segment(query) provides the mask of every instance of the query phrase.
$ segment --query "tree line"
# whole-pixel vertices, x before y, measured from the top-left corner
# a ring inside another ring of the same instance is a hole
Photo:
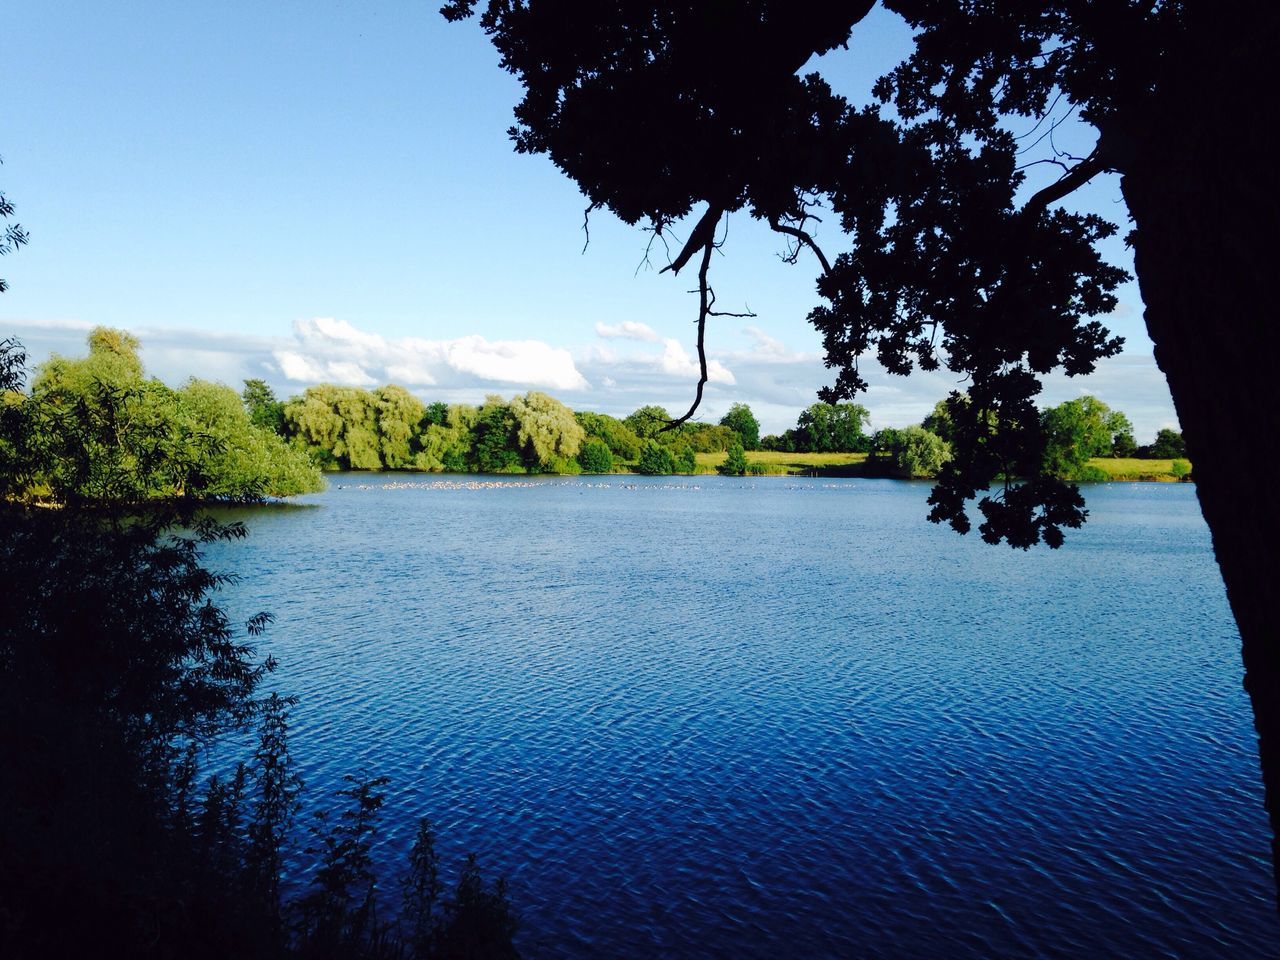
[[[410,470],[436,472],[597,474],[623,470],[652,475],[698,473],[698,454],[725,453],[717,472],[730,475],[766,472],[766,466],[745,456],[752,451],[866,455],[862,472],[903,477],[936,477],[950,459],[956,436],[955,413],[970,403],[963,394],[941,401],[919,425],[871,430],[869,410],[856,402],[814,403],[801,412],[793,429],[761,437],[759,421],[746,403],[734,403],[718,423],[679,423],[662,406],[645,405],[624,417],[572,409],[545,393],[533,391],[507,399],[492,394],[481,405],[427,403],[397,384],[372,389],[322,384],[281,402],[263,379],[247,380],[239,397],[230,387],[194,378],[175,389],[145,375],[136,338],[123,331],[97,327],[88,336],[88,356],[74,360],[56,355],[37,369],[28,392],[7,391],[3,403],[27,419],[24,449],[0,449],[0,454],[25,470],[24,496],[31,499],[146,500],[182,497],[207,500],[294,495],[322,490],[321,470]],[[1180,433],[1164,428],[1151,445],[1137,446],[1129,418],[1089,395],[1041,411],[1044,470],[1067,481],[1107,479],[1089,460],[1096,457],[1176,458],[1175,473],[1189,474]],[[67,455],[68,437],[96,436],[89,459]],[[996,444],[999,424],[989,417],[990,443]]]
[[[331,385],[314,386],[286,401],[278,401],[264,380],[249,380],[242,396],[252,422],[275,430],[325,469],[516,473],[606,473],[622,468],[650,475],[696,473],[698,453],[727,453],[719,472],[739,475],[752,471],[744,453],[758,450],[794,453],[863,453],[872,469],[899,476],[933,477],[949,459],[954,431],[950,400],[940,401],[919,425],[871,431],[868,408],[852,402],[814,403],[800,413],[795,428],[761,438],[759,422],[747,403],[735,403],[717,424],[687,422],[671,427],[673,417],[663,406],[647,405],[622,418],[589,411],[573,411],[556,399],[537,391],[505,400],[493,394],[481,405],[425,403],[400,386],[388,385],[373,390]],[[1105,479],[1086,462],[1095,457],[1179,458],[1186,455],[1179,433],[1163,428],[1152,445],[1137,446],[1129,419],[1090,395],[1042,411],[1045,468],[1067,480]]]

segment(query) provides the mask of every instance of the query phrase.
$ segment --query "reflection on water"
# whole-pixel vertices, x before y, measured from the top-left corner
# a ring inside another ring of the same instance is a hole
[[[282,661],[275,682],[302,697],[292,741],[314,800],[361,764],[392,776],[385,855],[402,853],[421,813],[436,821],[446,862],[474,849],[490,873],[507,872],[529,956],[1266,956],[1280,952],[1249,707],[1240,686],[1238,640],[1191,486],[1121,484],[1089,488],[1090,523],[1059,552],[995,549],[924,522],[927,486],[892,481],[698,478],[486,479],[338,475],[313,510],[246,510],[250,540],[218,551],[214,563],[246,576],[228,595],[238,615],[269,609],[278,616],[264,647]]]

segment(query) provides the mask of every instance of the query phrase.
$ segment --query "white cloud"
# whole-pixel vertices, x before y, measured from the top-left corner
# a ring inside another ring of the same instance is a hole
[[[134,327],[148,371],[175,386],[194,374],[238,387],[242,379],[262,376],[284,397],[300,391],[301,386],[328,381],[367,386],[391,381],[417,391],[424,399],[474,403],[503,386],[545,389],[575,408],[625,415],[642,404],[660,404],[671,410],[687,409],[699,373],[695,358],[676,340],[663,341],[662,351],[636,346],[636,354],[625,354],[599,341],[580,350],[576,360],[567,351],[537,340],[491,341],[477,334],[450,339],[387,338],[336,319],[320,318],[297,322],[292,336],[257,336],[165,328]],[[710,381],[698,420],[714,423],[734,401],[750,403],[766,433],[775,433],[794,425],[798,412],[816,400],[817,389],[833,382],[834,372],[824,366],[821,353],[795,351],[758,328],[748,328],[749,349],[722,352],[709,364]],[[1037,403],[1050,406],[1087,392],[1131,417],[1138,442],[1148,442],[1159,428],[1178,425],[1165,381],[1149,353],[1126,353],[1100,362],[1094,375],[1083,378],[1049,375]],[[945,370],[902,378],[888,375],[872,357],[860,365],[871,389],[859,400],[870,409],[874,428],[918,422],[948,391],[966,388],[962,377]],[[8,320],[6,333],[16,334],[27,348],[32,368],[53,353],[82,356],[88,322]]]
[[[284,378],[299,383],[326,381],[364,385],[393,380],[407,386],[471,386],[479,382],[572,391],[590,388],[567,350],[536,340],[488,340],[478,333],[449,340],[432,340],[414,337],[388,338],[358,329],[343,319],[313,318],[294,322],[295,343],[271,351]]]
[[[642,322],[632,321],[622,321],[615,325],[610,325],[600,322],[595,322],[595,331],[598,336],[605,339],[628,339],[646,342],[659,342],[659,336],[652,328]]]
[[[690,378],[696,381],[700,375],[700,367],[675,338],[669,338],[664,341],[664,351],[658,362],[663,372],[673,377]],[[718,360],[708,359],[708,378],[711,383],[733,384],[736,382],[733,374]]]

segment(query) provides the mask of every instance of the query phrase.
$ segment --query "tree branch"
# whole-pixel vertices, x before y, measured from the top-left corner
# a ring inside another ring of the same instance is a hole
[[[714,245],[715,232],[719,221],[724,212],[724,207],[716,203],[709,203],[708,208],[693,229],[680,252],[674,260],[659,272],[663,273],[670,271],[677,274],[687,263],[697,251]]]
[[[712,232],[705,240],[702,246],[702,256],[698,276],[699,280],[698,291],[700,298],[700,303],[698,319],[697,346],[700,369],[700,376],[696,386],[695,397],[691,406],[683,415],[666,423],[659,432],[666,432],[675,429],[691,419],[701,403],[705,386],[708,381],[708,366],[705,349],[705,331],[707,318],[710,314],[714,298],[707,280],[712,253],[715,248],[713,222]]]
[[[825,255],[810,235],[802,229],[780,223],[778,219],[770,219],[770,228],[776,232],[794,237],[797,241],[811,249],[818,259],[822,267],[824,274],[829,274],[831,270],[830,263]]]
[[[1023,207],[1022,214],[1028,216],[1037,216],[1046,210],[1049,205],[1065,197],[1086,183],[1096,175],[1110,168],[1100,149],[1096,148],[1091,154],[1053,183],[1034,194]]]

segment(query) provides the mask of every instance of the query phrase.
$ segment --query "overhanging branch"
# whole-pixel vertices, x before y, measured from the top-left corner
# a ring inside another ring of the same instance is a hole
[[[1091,154],[1069,170],[1058,180],[1034,194],[1023,207],[1022,214],[1034,217],[1045,211],[1049,205],[1062,199],[1086,183],[1098,174],[1108,170],[1109,166],[1099,149],[1095,148]]]

